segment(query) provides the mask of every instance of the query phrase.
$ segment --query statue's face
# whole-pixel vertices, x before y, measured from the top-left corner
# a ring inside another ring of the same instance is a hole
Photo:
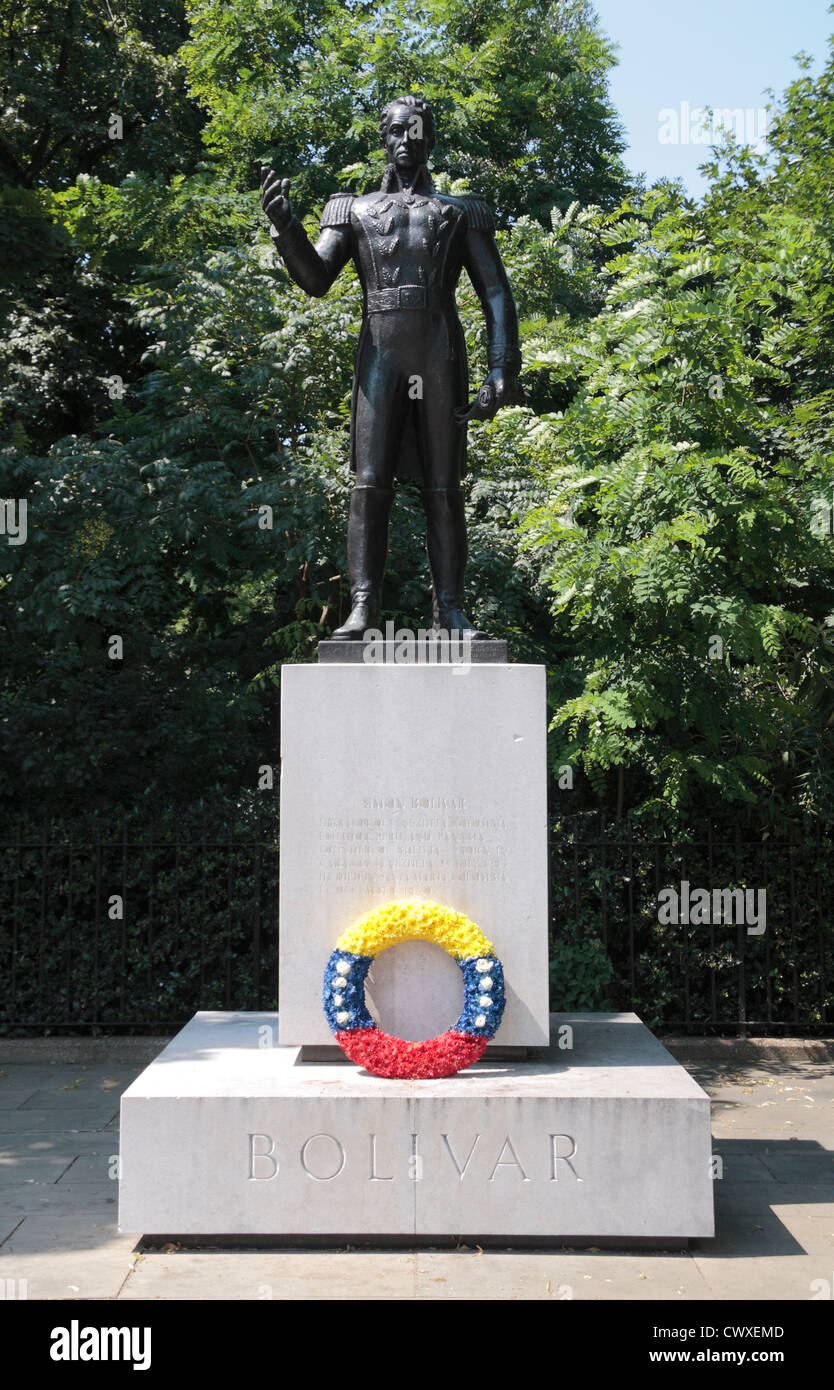
[[[388,162],[404,173],[412,172],[428,160],[429,148],[423,132],[423,120],[413,107],[405,105],[398,105],[393,108],[390,116],[385,144],[386,155]]]

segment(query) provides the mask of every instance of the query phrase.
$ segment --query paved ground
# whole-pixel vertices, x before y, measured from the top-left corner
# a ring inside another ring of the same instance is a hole
[[[661,1299],[674,1301],[749,1298],[803,1300],[834,1293],[834,1067],[799,1056],[739,1064],[727,1058],[700,1061],[689,1067],[714,1101],[714,1150],[724,1171],[715,1183],[719,1231],[715,1240],[697,1242],[687,1254],[575,1250],[340,1251],[164,1250],[137,1254],[137,1237],[116,1232],[118,1117],[119,1094],[142,1069],[141,1062],[5,1062],[0,1068],[0,1280],[27,1281],[5,1285],[7,1298],[23,1291],[31,1299],[500,1299]]]

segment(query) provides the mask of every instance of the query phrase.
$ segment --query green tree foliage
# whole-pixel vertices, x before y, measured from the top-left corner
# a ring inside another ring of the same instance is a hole
[[[3,247],[0,275],[0,432],[40,449],[68,432],[84,431],[107,414],[108,384],[115,375],[129,380],[136,372],[141,345],[129,322],[121,291],[136,262],[133,237],[113,238],[106,223],[77,215],[87,193],[145,171],[162,187],[175,172],[192,170],[200,151],[201,114],[186,92],[185,72],[176,55],[188,29],[180,0],[115,0],[103,6],[90,0],[16,0],[3,6],[0,16],[0,231]]]
[[[520,193],[537,177],[543,207],[575,176],[597,202],[613,202],[624,189],[620,135],[604,89],[610,53],[577,2],[468,8],[429,6],[418,18],[436,36],[430,45],[410,10],[354,5],[352,29],[341,5],[237,3],[190,6],[187,31],[175,6],[75,7],[65,41],[31,5],[10,26],[9,61],[29,43],[24,98],[7,139],[19,164],[33,143],[41,147],[39,169],[3,191],[14,245],[2,308],[0,423],[3,496],[29,499],[27,545],[4,549],[0,634],[6,653],[0,747],[13,774],[5,786],[33,807],[109,810],[251,794],[276,749],[280,661],[310,659],[316,641],[344,617],[347,594],[345,532],[350,382],[361,308],[356,279],[347,271],[325,301],[310,301],[291,285],[271,248],[254,184],[265,145],[288,164],[313,230],[321,200],[347,179],[346,165],[365,160],[359,180],[379,175],[379,105],[403,87],[447,80],[465,107],[437,155],[449,155],[452,175],[490,188],[486,156],[516,180],[504,211],[521,216],[512,238],[535,315],[545,317],[557,291],[586,313],[594,295],[590,260],[572,276],[550,258]],[[511,636],[517,656],[544,660],[551,626],[534,559],[518,549],[518,522],[537,494],[523,458],[506,459],[503,431],[473,431],[470,575],[482,622]],[[422,512],[417,493],[403,488],[398,504],[386,590],[387,616],[399,623],[430,616]],[[93,151],[103,111],[139,109],[148,74],[156,74],[156,106],[127,130],[121,152]],[[461,300],[476,382],[485,366],[482,313],[468,288]],[[552,122],[559,103],[574,114],[569,159],[561,164]],[[194,100],[207,120],[203,161],[194,158]],[[86,89],[80,94],[79,45],[91,52]],[[530,40],[509,59],[510,38],[522,24]],[[55,88],[55,114],[45,108],[48,71]],[[462,162],[469,147],[482,153],[469,171]],[[489,75],[490,99],[477,95]]]
[[[80,174],[95,174],[111,183],[138,167],[169,173],[182,168],[184,149],[195,153],[201,118],[186,92],[185,75],[176,55],[188,31],[181,0],[110,0],[105,5],[86,0],[7,0],[0,15],[0,172],[11,185],[27,189],[68,187]]]
[[[341,185],[359,191],[378,183],[384,163],[378,137],[380,108],[402,91],[420,90],[435,106],[439,130],[434,162],[454,179],[465,179],[470,191],[488,198],[502,222],[526,213],[545,220],[553,206],[566,207],[574,198],[612,206],[631,183],[622,164],[623,135],[607,92],[607,74],[613,61],[612,47],[595,26],[588,0],[477,0],[349,0],[311,0],[299,5],[280,0],[197,0],[189,9],[194,35],[183,51],[192,90],[209,113],[206,140],[239,185],[250,186],[263,157],[293,180],[295,200],[309,212]]]
[[[732,147],[710,167],[711,191],[699,207],[668,185],[596,221],[596,234],[609,251],[605,305],[592,322],[556,319],[528,347],[532,366],[573,392],[568,408],[527,419],[528,449],[547,481],[548,502],[528,519],[552,593],[554,617],[574,656],[554,673],[554,759],[581,767],[599,794],[680,825],[695,813],[736,805],[758,824],[795,822],[803,812],[829,817],[834,809],[834,652],[832,405],[832,221],[820,192],[822,167],[831,168],[828,147],[811,133],[832,120],[830,67],[814,87],[805,78],[788,90],[771,162]]]

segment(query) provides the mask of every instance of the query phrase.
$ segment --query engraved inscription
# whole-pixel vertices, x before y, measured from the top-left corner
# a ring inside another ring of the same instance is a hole
[[[528,1184],[536,1179],[583,1183],[573,1162],[577,1153],[577,1141],[568,1134],[548,1133],[534,1145],[529,1134],[522,1143],[507,1134],[500,1146],[476,1133],[452,1139],[446,1131],[439,1135],[439,1167],[426,1169],[420,1149],[420,1134],[411,1132],[408,1145],[391,1147],[390,1140],[378,1146],[378,1135],[373,1132],[367,1134],[367,1180],[371,1182],[421,1181],[426,1175],[445,1181],[449,1162],[461,1183],[465,1180],[477,1183],[500,1181],[502,1174]],[[300,1167],[307,1176],[317,1182],[331,1182],[342,1174],[347,1164],[347,1142],[325,1131],[308,1136],[299,1150]],[[253,1181],[268,1181],[276,1178],[281,1170],[275,1138],[267,1133],[254,1132],[247,1135],[247,1179]],[[359,1148],[358,1135],[353,1146]]]
[[[523,1181],[527,1182],[532,1181],[525,1172],[519,1160],[509,1135],[507,1136],[500,1153],[490,1174],[489,1181],[493,1182],[500,1167],[514,1167],[520,1174]],[[510,1156],[505,1157],[506,1153]]]
[[[376,1148],[376,1133],[370,1133],[370,1181],[394,1181],[393,1175],[383,1176],[377,1173],[376,1168],[377,1159]]]
[[[446,1150],[449,1154],[453,1162],[459,1178],[462,1181],[473,1156],[480,1137],[480,1133],[476,1135],[468,1154],[462,1165],[458,1161],[450,1142],[448,1134],[444,1133],[441,1136]]]
[[[278,1172],[278,1161],[274,1154],[274,1141],[269,1135],[256,1133],[249,1133],[249,1166],[248,1179],[262,1181],[274,1178]]]
[[[563,1134],[551,1134],[551,1181],[558,1181],[558,1166],[560,1162],[565,1164],[570,1171],[575,1181],[580,1182],[584,1180],[578,1176],[573,1165],[570,1161],[576,1154],[576,1142],[571,1136]],[[559,1148],[565,1146],[569,1149],[567,1153],[560,1153]]]
[[[389,891],[405,895],[424,892],[428,883],[506,883],[506,858],[507,824],[504,817],[471,814],[464,797],[432,795],[392,796],[366,794],[357,798],[355,809],[336,815],[322,815],[319,820],[319,887],[334,897],[374,892],[383,878]]]
[[[331,1181],[341,1173],[345,1166],[346,1156],[340,1141],[333,1136],[325,1133],[321,1133],[312,1136],[305,1141],[301,1149],[300,1156],[301,1166],[310,1177],[317,1181]],[[315,1153],[309,1152],[315,1144]],[[316,1166],[308,1165],[308,1155],[311,1163]],[[333,1171],[324,1171],[329,1168]],[[335,1146],[335,1150],[329,1146]]]

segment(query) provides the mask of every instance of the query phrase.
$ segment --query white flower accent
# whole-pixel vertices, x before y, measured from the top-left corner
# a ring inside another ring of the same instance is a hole
[[[480,982],[480,988],[483,990],[491,990],[494,986],[494,982],[491,976],[484,976]]]
[[[335,969],[339,975],[347,975],[351,972],[352,966],[351,962],[343,960],[337,962]]]
[[[488,1008],[492,1007],[492,1000],[489,995],[481,995],[478,1001],[480,1008]]]
[[[341,1024],[348,1022],[350,1017],[349,1013],[346,1011],[340,1011],[336,1016],[336,1021]]]
[[[334,995],[333,1002],[334,1006],[341,1006],[344,1002],[344,998],[340,995]]]
[[[485,959],[480,959],[476,961],[476,970],[482,974],[490,970],[490,962]]]
[[[475,1019],[475,1027],[481,1028],[485,1026],[487,1020],[485,1014],[478,1014]]]

